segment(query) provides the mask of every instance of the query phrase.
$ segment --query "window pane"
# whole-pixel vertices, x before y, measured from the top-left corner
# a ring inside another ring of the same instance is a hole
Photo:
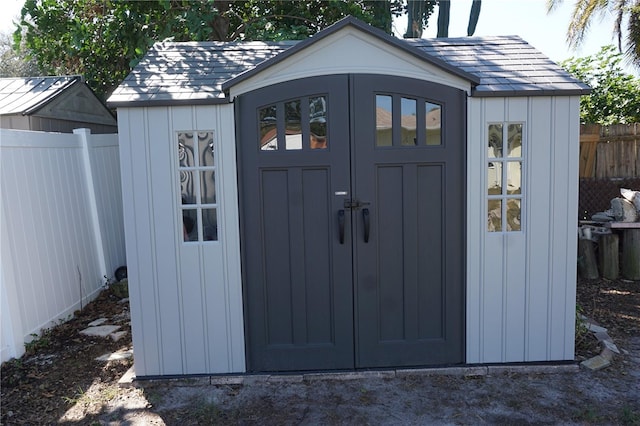
[[[259,110],[260,130],[260,136],[259,147],[263,150],[277,150],[277,121],[276,108],[275,104],[270,106],[266,107]]]
[[[286,150],[297,150],[302,149],[302,136],[301,123],[300,100],[285,102],[285,130]]]
[[[517,161],[508,161],[507,164],[507,194],[521,194],[521,173],[522,163]]]
[[[521,231],[521,199],[507,199],[506,226],[506,231]]]
[[[522,124],[508,124],[508,157],[522,157]]]
[[[194,167],[194,148],[193,133],[189,132],[178,132],[178,151],[179,167]]]
[[[215,166],[214,158],[213,132],[198,132],[198,141],[200,153],[200,166]]]
[[[324,149],[328,147],[327,132],[327,110],[326,99],[323,95],[318,97],[313,97],[309,99],[309,112],[310,134],[310,149]]]
[[[502,162],[488,162],[487,182],[488,190],[488,195],[502,195]]]
[[[502,231],[502,218],[501,220],[502,212],[502,200],[488,200],[488,228],[487,228],[489,232],[498,232]]]
[[[442,109],[441,105],[425,102],[426,110],[426,145],[441,145],[441,115]]]
[[[503,139],[502,124],[492,124],[488,126],[488,158],[501,158],[502,156]]]
[[[182,217],[183,239],[185,241],[198,241],[197,228],[197,211],[194,209],[190,209],[188,210],[182,210]]]
[[[384,95],[376,95],[376,146],[392,146],[392,97]]]
[[[212,204],[216,203],[215,178],[215,170],[207,170],[202,172],[201,173],[201,204]]]
[[[417,102],[415,99],[401,98],[401,144],[405,146],[413,146],[417,145],[416,120],[416,112]]]
[[[217,218],[216,213],[216,209],[214,208],[212,209],[202,209],[203,238],[204,241],[213,241],[218,240]]]
[[[183,205],[188,204],[195,204],[196,200],[194,186],[193,173],[195,172],[182,170],[180,172],[180,182],[181,198],[181,202]]]

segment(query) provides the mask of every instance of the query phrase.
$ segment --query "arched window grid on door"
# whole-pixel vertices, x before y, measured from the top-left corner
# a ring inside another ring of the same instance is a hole
[[[376,93],[375,98],[376,147],[380,148],[399,147],[405,148],[443,145],[442,122],[444,106],[427,98],[418,96],[386,93]]]
[[[523,207],[523,167],[525,163],[524,154],[524,124],[520,122],[505,122],[501,123],[488,123],[487,128],[487,232],[522,232],[521,214]]]
[[[218,219],[217,214],[219,205],[217,200],[214,136],[214,130],[200,131],[196,130],[176,131],[180,198],[179,203],[179,209],[182,231],[182,238],[184,242],[202,242],[218,240]]]
[[[328,133],[329,120],[328,101],[328,94],[319,94],[290,99],[261,107],[257,110],[259,131],[258,149],[262,152],[323,150],[329,148]]]

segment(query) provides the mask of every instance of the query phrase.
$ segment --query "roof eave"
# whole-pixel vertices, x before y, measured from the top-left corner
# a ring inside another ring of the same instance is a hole
[[[212,98],[190,99],[159,99],[133,100],[107,101],[107,107],[115,109],[119,108],[152,107],[157,107],[203,105],[215,105],[228,104],[230,101],[228,97],[221,98],[219,97],[210,97]]]

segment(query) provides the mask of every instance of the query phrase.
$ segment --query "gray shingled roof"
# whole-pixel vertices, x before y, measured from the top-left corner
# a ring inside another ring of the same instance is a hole
[[[109,98],[108,103],[112,106],[132,106],[131,103],[138,104],[199,104],[225,100],[222,83],[256,66],[260,63],[273,57],[297,43],[292,42],[186,42],[178,43],[170,42],[156,43],[147,53],[141,61]]]
[[[588,94],[590,90],[589,86],[577,80],[558,65],[518,36],[495,36],[493,37],[468,37],[441,39],[409,39],[405,41],[428,54],[441,59],[453,66],[480,77],[480,84],[473,89],[473,96],[507,96],[566,95],[577,95]]]
[[[54,77],[31,77],[9,78],[0,78],[0,115],[19,114],[23,114],[27,115],[39,109],[62,93],[68,88],[77,83],[82,81],[81,76],[58,76]]]
[[[155,44],[132,72],[114,92],[107,102],[113,107],[124,106],[199,104],[227,102],[225,90],[231,80],[239,80],[271,64],[288,55],[277,55],[300,43],[293,51],[303,48],[318,37],[323,37],[350,24],[369,32],[386,43],[413,51],[419,57],[469,80],[473,85],[472,96],[528,96],[551,95],[579,95],[589,93],[589,87],[574,78],[544,55],[517,36],[477,37],[438,39],[395,39],[352,18],[348,18],[309,39],[302,42],[193,42],[179,43],[167,42]]]

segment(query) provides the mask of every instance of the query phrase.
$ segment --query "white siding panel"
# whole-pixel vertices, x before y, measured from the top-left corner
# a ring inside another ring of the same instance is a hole
[[[189,374],[200,374],[209,372],[207,365],[208,356],[207,351],[207,331],[205,327],[205,297],[203,287],[207,280],[202,267],[203,261],[215,258],[214,256],[200,256],[203,248],[201,244],[180,243],[180,271],[181,297],[183,305],[183,314],[185,351],[188,355],[185,359],[184,373]]]
[[[176,284],[179,277],[176,256],[177,240],[175,231],[177,221],[175,208],[174,187],[174,180],[171,174],[172,157],[171,152],[173,137],[170,125],[170,116],[165,108],[149,108],[147,118],[149,139],[147,147],[151,185],[149,189],[151,194],[150,213],[153,217],[153,253],[157,274],[158,296],[158,309],[161,314],[159,324],[162,341],[163,374],[183,374],[184,362],[184,340],[181,332],[183,325],[180,311],[182,303],[180,291]]]
[[[218,174],[223,197],[225,201],[220,212],[223,224],[222,241],[224,245],[223,260],[227,290],[227,348],[230,360],[229,371],[234,372],[246,372],[245,353],[244,328],[242,282],[240,258],[240,248],[238,195],[236,159],[234,110],[233,104],[217,107],[217,120],[219,129],[218,146],[220,153],[218,164],[221,170]]]
[[[486,206],[484,191],[485,186],[483,161],[486,142],[483,129],[485,121],[484,108],[485,100],[471,97],[468,101],[467,160],[467,272],[466,282],[467,284],[466,299],[466,363],[479,363],[482,359],[482,345],[484,341],[482,337],[482,329],[483,307],[481,302],[483,291],[484,239],[485,214]]]
[[[130,282],[135,279],[136,293],[131,302],[136,374],[142,376],[245,372],[240,266],[233,105],[222,106],[166,107],[119,110],[120,137],[130,139],[128,161],[123,160],[125,150],[121,151],[123,186],[131,186],[125,193],[125,223]],[[183,243],[179,212],[179,180],[177,166],[176,132],[186,130],[214,130],[217,188],[219,208],[219,241]],[[135,247],[135,255],[130,254]]]
[[[548,359],[549,301],[550,269],[552,253],[549,245],[552,231],[550,227],[553,206],[551,198],[554,188],[551,171],[555,165],[551,147],[552,124],[551,119],[551,99],[546,97],[531,99],[530,116],[528,124],[528,157],[527,162],[529,171],[527,175],[528,191],[527,215],[529,219],[528,234],[528,243],[529,263],[528,267],[527,322],[527,361],[542,361]]]
[[[570,116],[576,110],[571,108],[572,98],[554,98],[553,149],[553,156],[557,166],[554,168],[553,217],[551,224],[553,230],[551,244],[552,252],[552,267],[550,301],[549,360],[573,359],[573,351],[569,354],[565,353],[565,342],[573,340],[574,321],[566,322],[566,313],[574,311],[575,299],[568,301],[568,295],[575,293],[570,290],[575,286],[575,278],[577,247],[576,231],[577,227],[577,205],[575,201],[578,188],[576,163],[579,155],[576,145],[575,130],[578,116]]]
[[[483,338],[483,362],[498,362],[503,359],[504,331],[504,310],[503,289],[505,285],[503,274],[503,255],[504,251],[503,242],[503,235],[496,233],[492,233],[485,238],[484,277],[483,293],[481,297],[483,306],[482,308],[484,316],[482,321],[483,327],[482,340]]]
[[[217,256],[204,264],[205,277],[207,277],[206,290],[206,300],[208,316],[208,339],[210,358],[210,364],[211,372],[216,373],[230,372],[230,361],[228,340],[229,326],[227,313],[229,309],[226,296],[226,287],[224,279],[224,267],[219,251]]]
[[[504,353],[503,362],[516,362],[524,360],[525,346],[525,337],[526,287],[526,239],[523,232],[512,232],[505,235],[504,242],[505,246],[504,305],[504,318],[505,338],[503,343]]]
[[[467,201],[467,363],[568,360],[573,358],[576,273],[575,269],[576,249],[575,232],[577,212],[577,169],[579,129],[578,120],[579,98],[535,97],[537,98],[469,99],[467,167],[468,196]],[[498,234],[486,232],[487,144],[486,128],[488,123],[524,122],[524,154],[522,217],[523,231]]]
[[[162,374],[162,357],[157,298],[157,287],[155,265],[152,253],[152,229],[153,223],[150,211],[148,162],[146,153],[149,140],[145,120],[147,116],[145,109],[118,109],[118,119],[120,143],[121,173],[123,189],[123,204],[128,276],[135,366],[136,374],[141,376]]]

